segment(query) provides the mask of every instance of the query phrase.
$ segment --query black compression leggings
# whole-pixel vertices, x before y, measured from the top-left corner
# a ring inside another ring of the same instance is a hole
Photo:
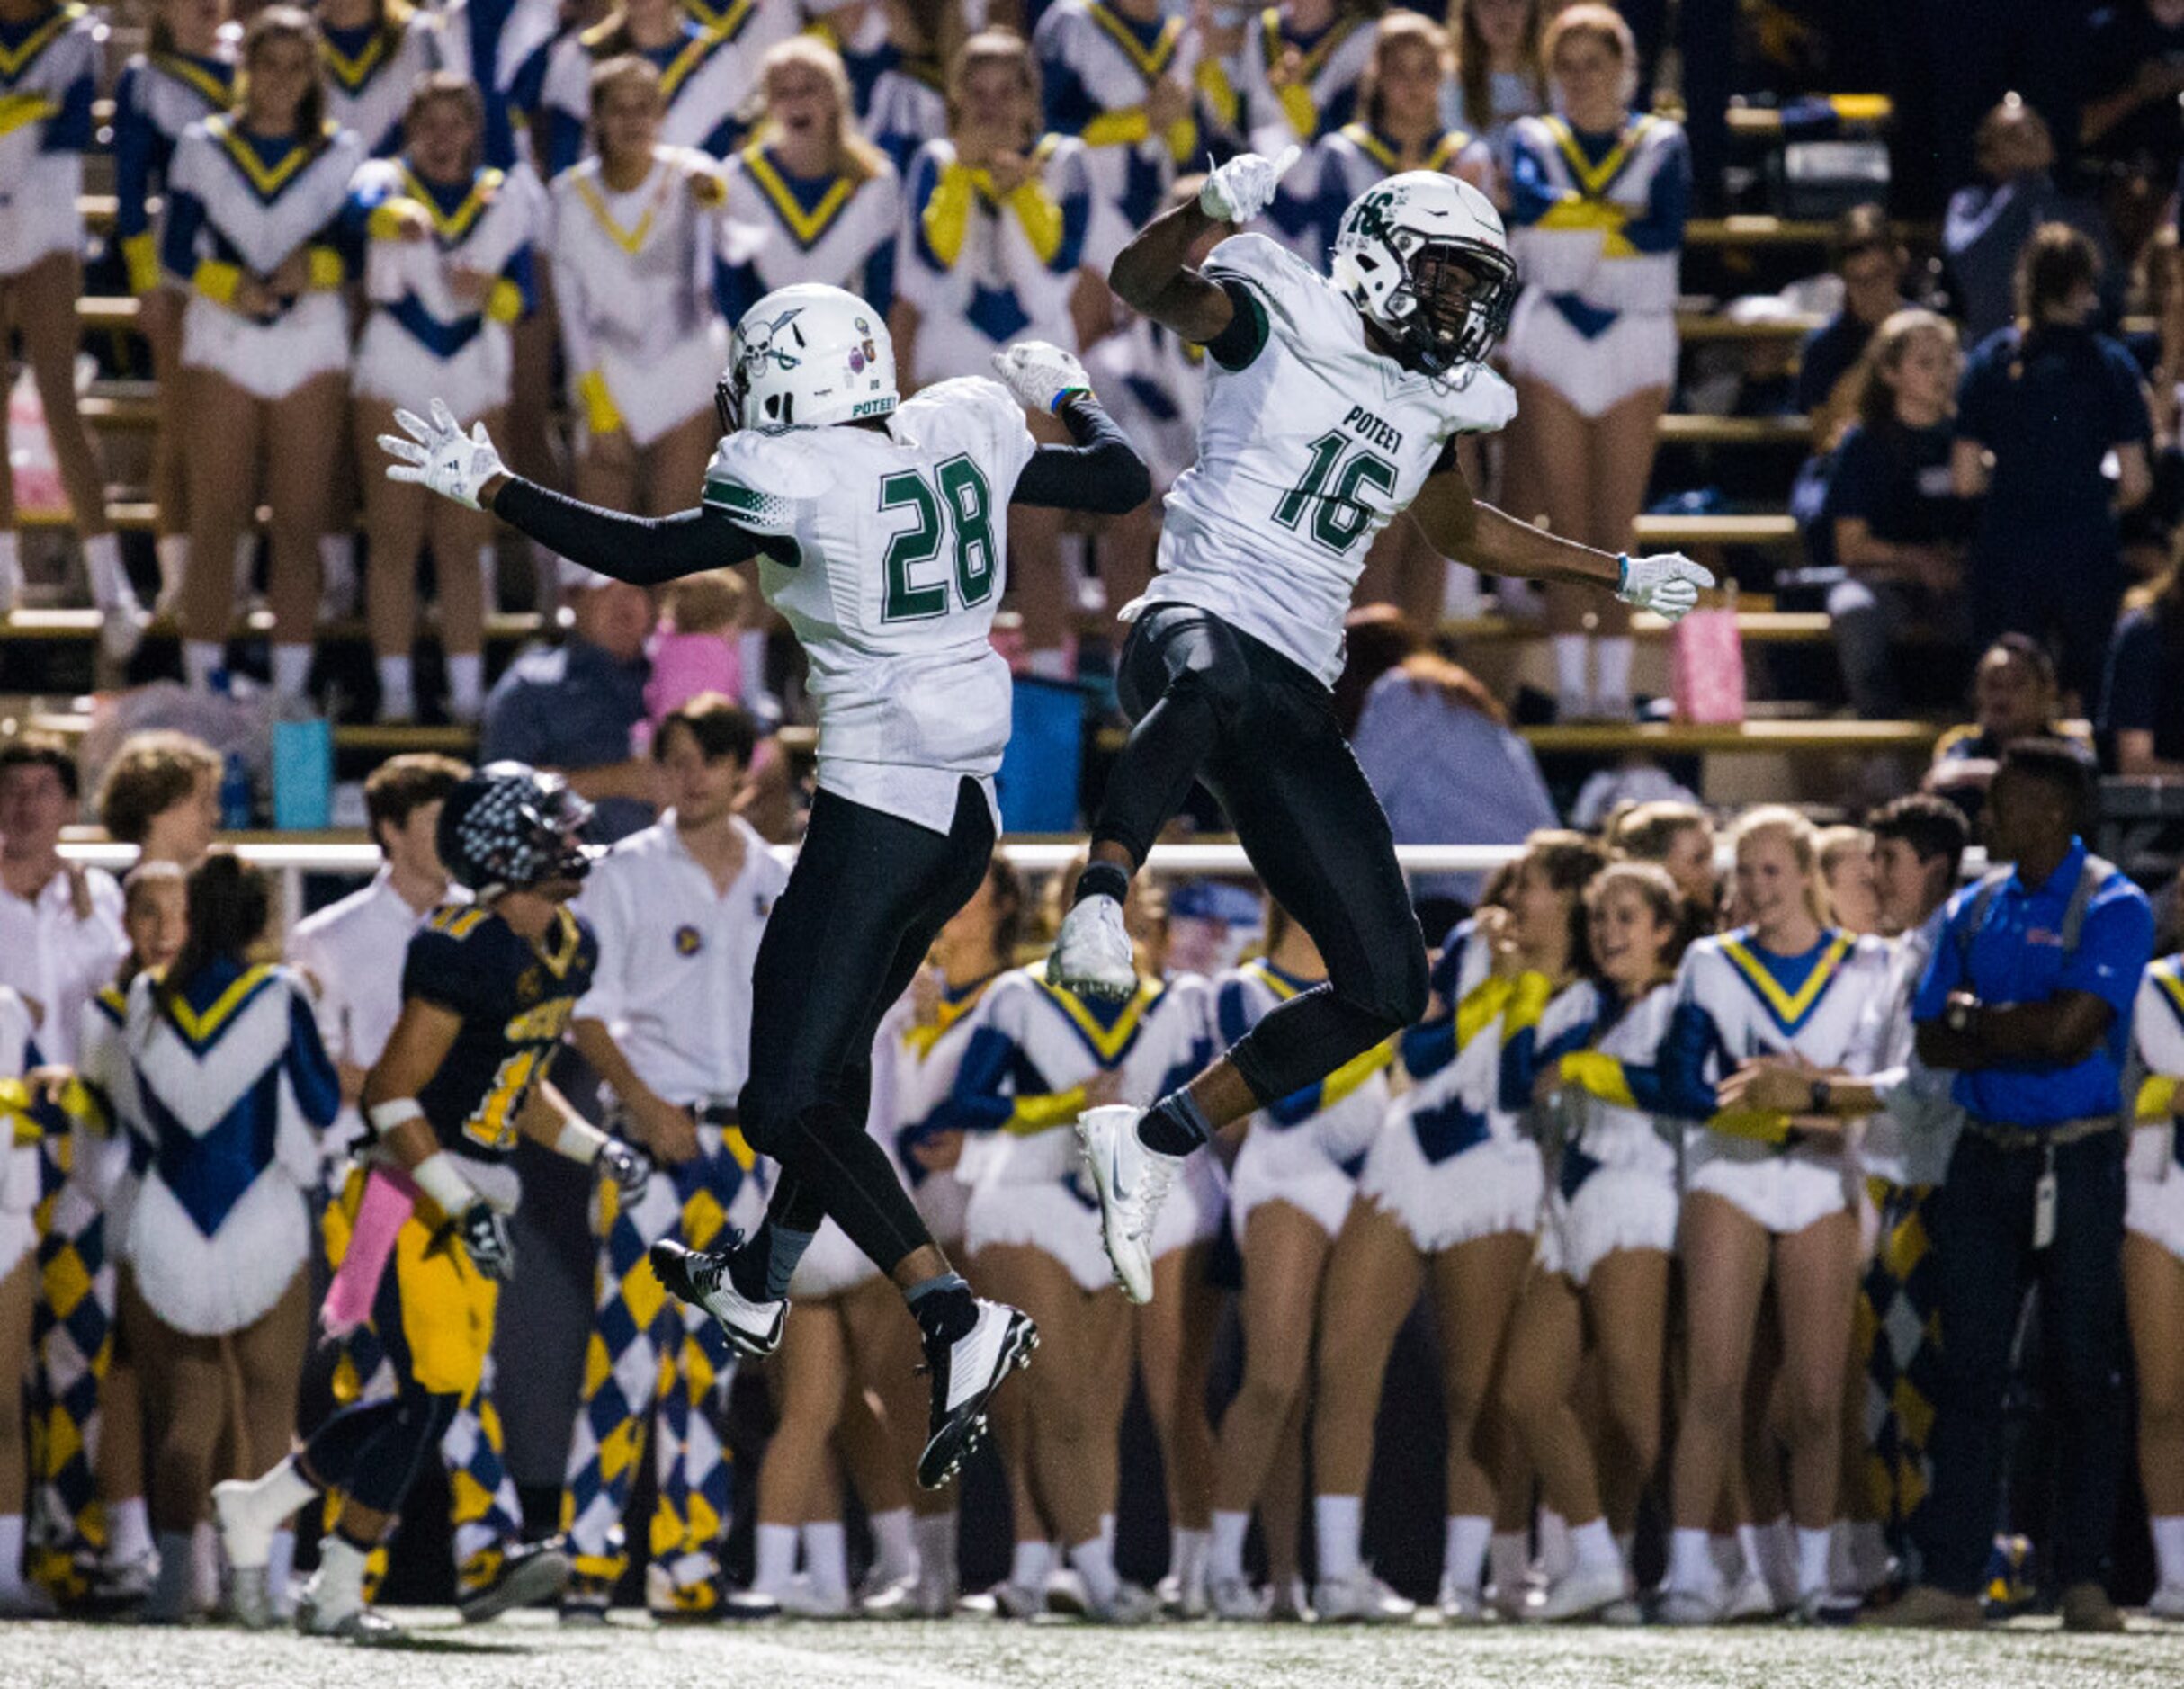
[[[996,842],[991,810],[977,782],[962,780],[951,832],[944,836],[821,789],[792,876],[768,920],[755,966],[750,1072],[738,1103],[742,1130],[754,1148],[777,1161],[781,1171],[768,1211],[769,1223],[796,1232],[812,1232],[829,1217],[883,1273],[932,1239],[884,1151],[866,1130],[873,1041],[881,1019],[908,987],[942,927],[978,891]]]
[[[1141,863],[1197,779],[1218,799],[1265,888],[1313,938],[1328,967],[1328,982],[1277,1005],[1228,1055],[1261,1103],[1273,1102],[1317,1081],[1424,1014],[1429,995],[1425,947],[1384,814],[1336,722],[1329,691],[1277,651],[1198,608],[1164,604],[1142,613],[1127,639],[1117,676],[1120,700],[1136,725],[1111,774],[1092,837],[1123,844]]]

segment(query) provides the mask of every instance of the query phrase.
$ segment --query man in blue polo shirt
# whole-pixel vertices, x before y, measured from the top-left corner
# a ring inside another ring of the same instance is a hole
[[[2120,1263],[2125,1196],[2121,1076],[2135,984],[2153,951],[2153,922],[2149,900],[2117,869],[2090,856],[2080,836],[2095,792],[2092,769],[2074,748],[2054,740],[2021,740],[2006,748],[1984,810],[1990,853],[2016,866],[1957,893],[1911,1008],[1920,1059],[1956,1073],[1952,1093],[1966,1119],[1931,1213],[1941,1354],[1935,1400],[1934,1488],[1915,1526],[1926,1578],[1880,1622],[1939,1627],[1977,1626],[2002,1465],[2001,1401],[2027,1286],[2042,1285],[2044,1326],[2063,1419],[2054,1565],[2066,1629],[2120,1630],[2103,1585],[2128,1420],[2122,1378],[2126,1327]]]

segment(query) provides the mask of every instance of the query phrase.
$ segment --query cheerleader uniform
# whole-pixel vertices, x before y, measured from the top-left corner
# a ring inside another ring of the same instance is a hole
[[[874,1069],[875,1119],[884,1119],[916,1205],[936,1242],[947,1247],[963,1238],[970,1191],[959,1169],[932,1173],[919,1166],[913,1151],[920,1144],[945,1131],[975,1130],[978,1124],[952,1107],[956,1079],[992,985],[1002,976],[997,973],[958,988],[944,988],[932,1021],[921,1021],[907,996],[882,1021],[876,1042]]]
[[[964,1237],[971,1256],[993,1247],[1033,1247],[1061,1264],[1088,1295],[1110,1287],[1114,1279],[1101,1237],[1097,1205],[1071,1125],[1087,1105],[1082,1087],[1099,1073],[1120,1075],[1120,1100],[1142,1106],[1193,1077],[1211,1057],[1202,987],[1194,979],[1172,985],[1143,980],[1127,1001],[1088,1003],[1047,983],[1029,969],[1008,972],[994,983],[962,1057],[952,1096],[955,1116],[972,1130],[959,1172],[971,1187]],[[1153,1256],[1211,1238],[1218,1229],[1224,1198],[1218,1165],[1212,1157],[1193,1157],[1179,1173],[1156,1225]]]
[[[1317,260],[1319,253],[1295,244],[1317,239],[1320,210],[1322,158],[1315,142],[1342,129],[1352,118],[1356,84],[1371,57],[1376,29],[1372,20],[1355,14],[1341,15],[1321,31],[1307,37],[1292,31],[1279,8],[1268,7],[1247,29],[1240,61],[1240,121],[1251,150],[1272,159],[1293,144],[1302,154],[1282,181],[1265,215],[1281,240]],[[1269,76],[1293,48],[1302,58],[1300,79],[1277,91]]]
[[[1019,338],[1038,338],[1073,351],[1078,340],[1069,305],[1081,266],[1103,264],[1117,243],[1092,183],[1084,145],[1072,139],[1048,135],[1032,149],[1041,170],[1004,199],[996,194],[989,173],[961,164],[952,140],[936,139],[920,149],[912,163],[896,279],[900,296],[921,314],[909,385],[918,388],[946,378],[988,373],[992,352]]]
[[[1517,982],[1492,975],[1489,947],[1469,920],[1452,932],[1433,975],[1435,995],[1451,1012],[1403,1032],[1398,1050],[1412,1086],[1397,1098],[1385,1129],[1374,1139],[1358,1181],[1358,1192],[1403,1226],[1420,1252],[1430,1256],[1470,1241],[1507,1232],[1535,1232],[1545,1189],[1539,1146],[1524,1131],[1518,1113],[1502,1105],[1501,1025]]]
[[[182,364],[212,370],[263,401],[278,402],[321,374],[345,370],[349,361],[348,324],[339,290],[349,273],[338,244],[340,218],[351,182],[365,156],[355,135],[329,126],[314,142],[294,136],[267,140],[246,132],[237,117],[223,112],[190,126],[176,147],[168,176],[168,205],[160,246],[165,268],[192,290],[184,315]],[[294,251],[309,248],[309,286],[267,322],[246,318],[230,306],[242,274],[269,275]]]
[[[2134,1129],[2127,1166],[2126,1228],[2184,1259],[2184,955],[2173,955],[2150,963],[2142,979],[2133,1015],[2133,1050],[2141,1079],[2136,1088]]]
[[[1660,1113],[1661,1085],[1655,1060],[1674,1010],[1675,988],[1664,982],[1627,1005],[1606,987],[1589,982],[1568,994],[1567,1029],[1559,1033],[1544,1016],[1540,1032],[1561,1082],[1562,1139],[1542,1234],[1542,1265],[1582,1289],[1599,1262],[1618,1250],[1674,1251],[1679,1211],[1678,1125]]]
[[[1160,210],[1170,185],[1198,153],[1199,128],[1195,114],[1186,114],[1159,134],[1150,132],[1144,103],[1150,86],[1166,76],[1190,89],[1196,82],[1202,49],[1195,31],[1174,13],[1145,23],[1126,16],[1099,0],[1059,0],[1039,21],[1033,40],[1042,70],[1046,122],[1052,132],[1079,137],[1086,147],[1088,169],[1095,189],[1135,230]]]
[[[1303,1211],[1331,1238],[1339,1234],[1351,1205],[1358,1172],[1388,1117],[1390,1093],[1386,1072],[1394,1052],[1392,1041],[1357,1057],[1325,1078],[1254,1113],[1231,1175],[1231,1216],[1239,1245],[1246,1241],[1249,1214],[1267,1202],[1284,1201]],[[1319,983],[1295,978],[1261,959],[1221,976],[1214,985],[1215,1016],[1220,1044],[1231,1046],[1276,1005]]]
[[[899,174],[907,174],[916,153],[928,142],[944,138],[947,130],[945,67],[936,58],[897,54],[878,72],[864,106],[865,135],[890,158]]]
[[[1444,84],[1441,102],[1444,121],[1449,128],[1464,130],[1480,137],[1489,149],[1499,175],[1507,179],[1514,126],[1518,119],[1537,114],[1544,109],[1539,89],[1532,78],[1519,72],[1490,72],[1486,109],[1475,112],[1468,108],[1460,77],[1450,76]]]
[[[726,158],[746,133],[739,112],[757,83],[760,61],[768,48],[795,31],[790,7],[777,0],[762,7],[756,0],[739,0],[711,25],[689,15],[680,37],[660,48],[631,49],[658,68],[666,107],[658,138],[663,144],[700,149],[717,158]],[[590,78],[604,58],[605,31],[596,28],[565,39],[551,50],[543,87],[543,167],[550,176],[558,176],[589,152]]]
[[[186,128],[228,108],[231,103],[235,69],[232,45],[224,40],[219,56],[207,58],[168,53],[140,54],[129,59],[114,94],[113,143],[117,233],[133,294],[142,297],[162,283],[149,200],[162,192],[176,145]]]
[[[337,127],[354,132],[371,156],[388,156],[401,149],[403,120],[416,80],[440,66],[438,22],[429,9],[407,10],[395,0],[382,0],[384,17],[354,28],[336,28],[320,21],[322,63],[326,70],[327,115]]]
[[[1692,190],[1688,150],[1682,129],[1669,121],[1640,115],[1614,135],[1579,134],[1560,116],[1519,119],[1510,137],[1508,232],[1512,250],[1526,284],[1515,308],[1506,343],[1511,372],[1553,385],[1581,415],[1596,418],[1642,389],[1673,384],[1679,343],[1673,315],[1678,285],[1678,255]]]
[[[1821,1070],[1844,1067],[1866,1006],[1887,982],[1889,947],[1884,940],[1824,930],[1815,945],[1799,956],[1778,956],[1754,944],[1749,928],[1701,940],[1687,953],[1676,984],[1677,1002],[1660,1047],[1660,1112],[1689,1122],[1684,1143],[1686,1193],[1707,1192],[1731,1202],[1771,1234],[1791,1235],[1850,1205],[1852,1169],[1843,1142],[1835,1137],[1785,1143],[1783,1116],[1717,1113],[1714,1086],[1730,1071],[1754,1056],[1795,1054]]]
[[[322,1045],[306,986],[288,969],[220,961],[189,980],[173,1014],[157,1005],[154,979],[140,975],[128,995],[126,1037],[142,1108],[128,1116],[141,1165],[122,1247],[138,1291],[164,1324],[192,1336],[219,1336],[250,1326],[272,1309],[309,1257],[311,1228],[304,1193],[315,1181],[320,1162],[317,1133],[331,1123],[339,1106],[338,1077]]]
[[[536,168],[529,124],[542,104],[544,78],[559,25],[557,0],[451,0],[443,9],[438,49],[441,67],[476,84],[481,92],[485,111],[483,161],[491,166],[512,171],[520,161]]]
[[[82,156],[93,142],[93,103],[105,31],[85,5],[57,4],[34,19],[19,22],[0,22],[0,277],[17,276],[53,253],[82,251],[85,233],[77,203],[83,183]]]
[[[536,199],[497,168],[481,168],[465,183],[450,186],[421,181],[404,159],[367,162],[352,185],[348,216],[364,239],[364,287],[372,307],[356,350],[352,386],[354,395],[415,408],[437,395],[465,424],[506,406],[509,396],[513,353],[510,326],[535,303],[532,252],[538,222]],[[458,304],[450,288],[450,274],[457,265],[496,276],[481,305]],[[404,203],[423,209],[433,230],[426,240],[398,238],[399,209]]]
[[[642,449],[712,405],[714,388],[727,355],[727,331],[712,309],[709,289],[715,249],[714,212],[694,202],[690,173],[710,162],[687,149],[660,146],[651,171],[634,189],[618,192],[607,187],[595,156],[563,174],[550,184],[553,277],[568,371],[592,433],[626,427],[632,442]]]
[[[715,276],[716,300],[723,319],[732,324],[758,299],[778,288],[800,282],[823,282],[856,293],[883,317],[892,304],[896,246],[901,222],[900,184],[892,171],[862,180],[853,174],[806,177],[791,174],[770,147],[753,143],[731,157],[727,165]]]
[[[0,1120],[6,1122],[7,1135],[0,1140],[0,1281],[13,1273],[37,1242],[35,1211],[40,1194],[40,1130],[32,1118],[23,1076],[44,1062],[34,1039],[34,1021],[26,1001],[12,987],[0,986]]]
[[[1317,215],[1293,237],[1284,229],[1283,241],[1316,267],[1322,264],[1331,246],[1343,210],[1370,188],[1401,169],[1398,146],[1360,120],[1322,138],[1313,149],[1320,201]],[[1468,172],[1472,179],[1491,181],[1493,164],[1486,145],[1461,129],[1443,132],[1418,167],[1428,172],[1452,174]]]

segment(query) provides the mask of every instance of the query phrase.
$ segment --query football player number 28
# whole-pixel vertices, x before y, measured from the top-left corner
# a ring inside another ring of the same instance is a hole
[[[881,484],[881,510],[909,509],[914,516],[910,525],[891,536],[885,556],[885,596],[882,620],[890,622],[931,620],[949,613],[951,585],[963,608],[981,603],[993,594],[998,555],[988,483],[976,463],[967,455],[947,459],[929,472],[902,471],[886,477]],[[944,540],[952,545],[952,568],[938,562]]]
[[[1361,448],[1345,459],[1345,451],[1355,443],[1347,434],[1331,431],[1311,443],[1309,462],[1302,479],[1285,493],[1274,510],[1275,520],[1286,528],[1298,531],[1310,512],[1309,532],[1315,541],[1334,552],[1347,552],[1366,531],[1372,514],[1357,495],[1368,485],[1392,497],[1397,485],[1397,471],[1392,465],[1372,451]]]

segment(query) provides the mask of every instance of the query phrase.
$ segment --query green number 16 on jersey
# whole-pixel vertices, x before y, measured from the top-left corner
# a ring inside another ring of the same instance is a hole
[[[1311,514],[1310,534],[1319,543],[1337,553],[1347,552],[1369,528],[1372,513],[1357,496],[1367,484],[1392,497],[1398,480],[1396,467],[1371,450],[1360,449],[1344,461],[1344,453],[1354,442],[1341,432],[1329,432],[1310,444],[1310,460],[1302,479],[1284,494],[1273,513],[1275,521],[1289,530],[1300,530],[1309,506]]]
[[[909,469],[887,476],[881,483],[880,509],[909,508],[915,514],[913,524],[891,536],[884,558],[886,593],[882,620],[891,622],[935,619],[950,613],[950,570],[935,567],[946,533],[953,540],[953,582],[962,608],[983,603],[994,592],[998,552],[991,523],[991,505],[987,478],[968,455],[944,460],[928,475]]]

